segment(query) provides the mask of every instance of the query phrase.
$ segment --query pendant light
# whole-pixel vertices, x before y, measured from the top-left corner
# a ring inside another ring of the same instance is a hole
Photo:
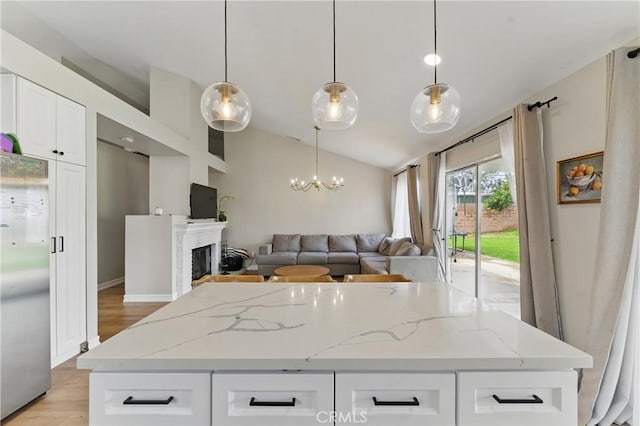
[[[457,90],[451,86],[445,83],[438,83],[437,78],[437,62],[434,66],[434,84],[426,86],[415,98],[411,106],[410,117],[413,125],[420,133],[438,133],[448,131],[456,125],[460,117],[461,111],[461,103],[460,96]],[[434,10],[434,54],[437,58],[437,19],[436,0],[434,0],[433,6]]]
[[[335,0],[333,0],[333,82],[326,83],[315,93],[312,99],[312,113],[316,125],[326,130],[344,130],[350,128],[355,122],[357,118],[359,107],[359,101],[357,96],[354,91],[345,84],[336,81],[336,35],[335,12]]]
[[[251,116],[251,104],[245,92],[238,86],[227,81],[227,0],[224,0],[224,24],[225,34],[224,38],[225,46],[225,81],[211,84],[203,93],[200,104],[202,116],[210,127],[217,130],[225,132],[237,132],[243,130],[249,123]]]

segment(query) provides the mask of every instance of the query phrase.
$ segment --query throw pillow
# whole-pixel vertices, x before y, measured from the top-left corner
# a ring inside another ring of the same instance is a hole
[[[300,234],[274,234],[273,236],[272,251],[275,252],[300,252]]]
[[[385,255],[389,255],[389,250],[394,240],[393,238],[389,237],[385,237],[380,243],[378,247],[378,252]]]
[[[417,256],[421,255],[422,249],[421,251],[420,247],[414,244],[409,242],[404,242],[400,247],[398,251],[396,252],[395,256]]]
[[[405,238],[400,238],[395,240],[391,245],[389,249],[389,256],[395,256],[397,252],[400,248],[403,243],[409,242],[412,240],[411,239],[407,237]]]

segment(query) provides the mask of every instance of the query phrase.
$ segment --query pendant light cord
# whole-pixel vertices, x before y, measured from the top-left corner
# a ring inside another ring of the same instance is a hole
[[[335,84],[336,80],[336,31],[335,10],[335,0],[333,0],[333,81]]]
[[[433,4],[434,20],[434,53],[435,57],[434,74],[434,84],[437,84],[437,66],[438,68],[437,60],[438,56],[437,49],[437,19],[436,0],[434,0]]]
[[[318,165],[318,135],[319,129],[316,125],[315,127],[316,133],[316,174],[316,179],[319,179],[319,175],[318,170],[319,170]]]
[[[228,68],[227,61],[228,63],[227,54],[227,0],[225,0],[224,5],[224,21],[225,37],[224,35],[225,43],[225,54],[224,52],[225,60],[225,82],[228,82],[227,76],[228,72]]]

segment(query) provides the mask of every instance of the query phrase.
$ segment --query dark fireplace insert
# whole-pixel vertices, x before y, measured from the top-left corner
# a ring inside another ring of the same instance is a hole
[[[196,248],[192,250],[192,281],[198,279],[207,274],[211,274],[211,245],[208,246]]]

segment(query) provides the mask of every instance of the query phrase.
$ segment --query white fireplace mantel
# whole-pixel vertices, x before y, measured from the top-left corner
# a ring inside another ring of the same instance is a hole
[[[191,251],[196,248],[212,245],[211,266],[212,275],[217,273],[220,260],[220,252],[222,232],[228,222],[207,221],[203,220],[191,221],[185,216],[172,215],[158,216],[131,216],[126,216],[125,247],[125,302],[153,302],[174,300],[191,290]]]

